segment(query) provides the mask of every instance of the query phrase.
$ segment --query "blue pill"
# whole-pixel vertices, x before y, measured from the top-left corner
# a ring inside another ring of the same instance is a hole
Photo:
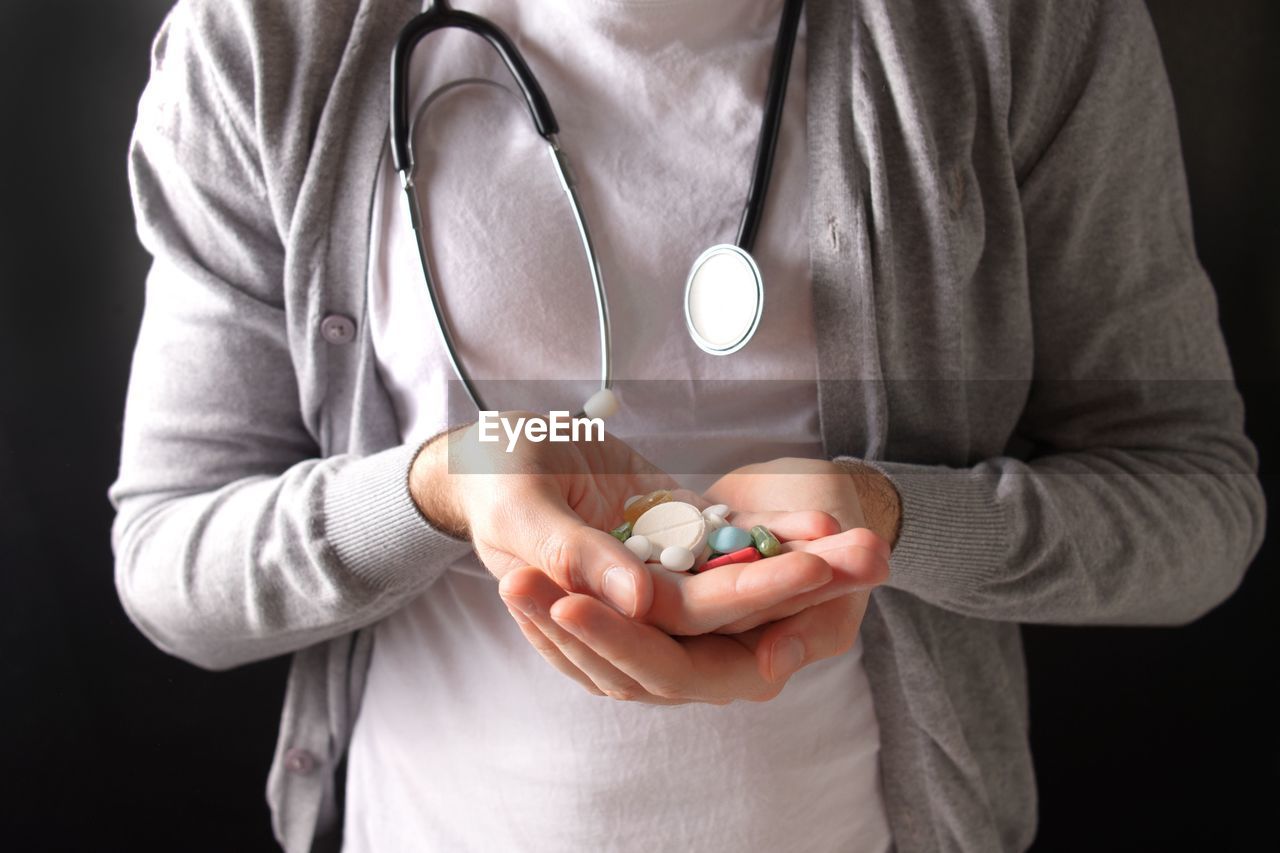
[[[725,526],[714,531],[710,534],[708,542],[713,550],[718,553],[725,554],[734,552],[753,545],[753,541],[749,532],[740,528],[732,526]]]

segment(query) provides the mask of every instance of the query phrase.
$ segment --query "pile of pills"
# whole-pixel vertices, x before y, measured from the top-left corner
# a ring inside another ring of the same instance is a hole
[[[747,531],[730,525],[726,518],[730,511],[728,506],[721,504],[702,510],[691,504],[675,500],[670,491],[660,490],[641,496],[633,496],[624,505],[624,522],[611,532],[640,560],[661,565],[672,572],[699,572],[734,563],[750,562],[781,553],[780,541],[764,527],[758,525]]]

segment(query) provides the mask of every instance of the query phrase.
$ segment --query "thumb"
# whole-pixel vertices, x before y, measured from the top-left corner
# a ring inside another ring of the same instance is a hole
[[[644,616],[650,608],[653,598],[652,578],[644,564],[613,535],[587,526],[567,505],[553,503],[537,512],[537,518],[520,527],[514,550],[526,562],[537,567],[566,591],[591,595],[606,602],[626,616],[636,618]]]

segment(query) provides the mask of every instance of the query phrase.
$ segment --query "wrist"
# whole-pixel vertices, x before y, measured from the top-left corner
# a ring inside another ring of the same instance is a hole
[[[868,528],[885,540],[893,549],[897,545],[902,525],[902,507],[900,495],[891,480],[880,471],[858,460],[844,459],[838,462],[850,476]]]
[[[449,472],[449,437],[452,431],[446,430],[431,438],[420,447],[411,467],[409,478],[409,488],[410,494],[419,511],[431,525],[457,538],[470,539],[469,526],[459,498],[456,478]]]

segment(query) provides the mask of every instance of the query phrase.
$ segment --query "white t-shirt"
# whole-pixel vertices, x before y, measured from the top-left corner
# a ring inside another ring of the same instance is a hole
[[[346,843],[348,851],[447,850],[888,850],[890,838],[878,780],[879,734],[860,649],[806,668],[772,702],[654,707],[593,697],[545,663],[517,630],[485,569],[470,557],[446,572],[424,595],[381,623],[348,761]],[[706,356],[688,338],[682,311],[683,284],[692,260],[711,244],[732,241],[747,193],[781,0],[557,0],[470,0],[461,7],[492,19],[518,44],[554,107],[598,251],[613,321],[615,374],[622,382],[625,409],[608,427],[694,489],[735,466],[785,455],[820,456],[814,338],[808,271],[803,29],[795,55],[769,200],[755,252],[767,285],[764,316],[753,342],[732,357]],[[464,361],[476,378],[514,380],[485,402],[490,408],[576,409],[598,375],[595,306],[578,236],[545,149],[522,102],[493,87],[470,85],[452,90],[435,101],[415,137],[417,176],[435,274]],[[370,320],[380,371],[392,394],[405,441],[422,440],[446,426],[450,369],[429,302],[398,184],[388,159],[375,197],[370,274]],[[477,76],[512,85],[492,50],[472,34],[449,30],[425,40],[414,55],[412,104],[449,81]]]

